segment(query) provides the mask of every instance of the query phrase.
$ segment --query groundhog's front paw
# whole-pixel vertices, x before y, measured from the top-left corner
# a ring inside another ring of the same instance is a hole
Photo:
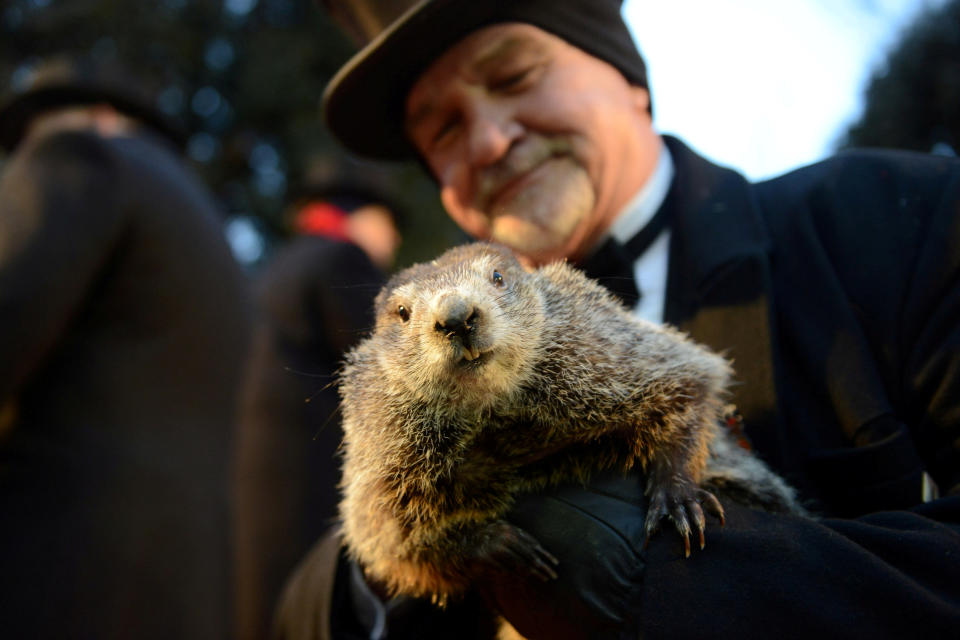
[[[534,537],[520,528],[501,520],[497,520],[484,526],[477,536],[470,563],[475,571],[482,572],[486,571],[514,573],[518,572],[527,572],[543,581],[557,579],[555,568],[558,564],[558,560],[540,545]]]
[[[644,547],[658,530],[662,519],[667,517],[673,521],[676,528],[684,540],[685,557],[689,557],[691,527],[695,528],[699,536],[700,549],[703,549],[705,544],[704,530],[706,525],[703,509],[716,517],[724,524],[724,512],[722,506],[713,494],[696,486],[692,481],[681,480],[670,483],[657,483],[649,491],[649,506],[645,522],[646,536]]]

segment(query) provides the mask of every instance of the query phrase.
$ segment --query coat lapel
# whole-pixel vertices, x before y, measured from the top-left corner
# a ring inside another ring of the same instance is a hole
[[[674,138],[664,137],[677,169],[674,182],[663,206],[669,208],[672,221],[669,274],[665,320],[733,360],[736,376],[732,399],[743,416],[747,432],[756,447],[772,462],[781,448],[776,410],[774,319],[770,297],[769,242],[748,182],[737,173],[708,163]]]

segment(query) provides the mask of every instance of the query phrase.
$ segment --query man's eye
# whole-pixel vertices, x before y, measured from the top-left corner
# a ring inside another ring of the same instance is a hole
[[[432,141],[433,145],[441,144],[451,137],[456,130],[459,123],[458,118],[450,118],[439,128],[433,136]]]
[[[494,80],[490,85],[490,89],[496,91],[508,91],[523,87],[525,82],[531,78],[534,67],[526,67],[524,68],[507,74]]]

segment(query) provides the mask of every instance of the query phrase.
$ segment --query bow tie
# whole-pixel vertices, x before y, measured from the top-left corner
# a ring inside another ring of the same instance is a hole
[[[633,308],[642,296],[634,277],[634,261],[645,252],[667,226],[669,221],[666,207],[661,207],[649,222],[634,236],[627,242],[622,244],[611,236],[580,265],[587,276],[593,278],[623,301],[628,308]]]

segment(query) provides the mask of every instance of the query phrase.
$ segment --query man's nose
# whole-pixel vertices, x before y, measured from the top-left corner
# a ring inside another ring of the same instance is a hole
[[[500,160],[513,143],[522,133],[522,128],[507,110],[491,105],[478,105],[472,112],[469,122],[469,150],[471,162],[476,166],[487,166]]]

